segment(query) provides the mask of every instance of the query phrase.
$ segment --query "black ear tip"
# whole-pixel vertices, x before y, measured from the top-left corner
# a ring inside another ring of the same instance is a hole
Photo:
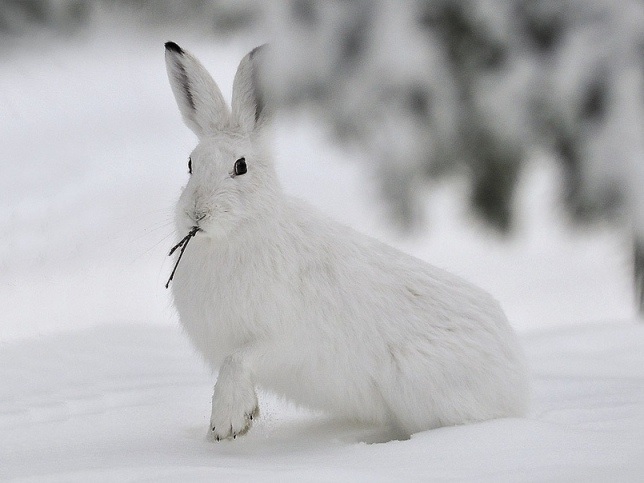
[[[165,43],[165,49],[179,54],[183,54],[184,52],[177,44],[171,41],[169,41]]]
[[[251,59],[258,53],[266,49],[267,44],[266,43],[256,47],[249,52],[249,56]]]

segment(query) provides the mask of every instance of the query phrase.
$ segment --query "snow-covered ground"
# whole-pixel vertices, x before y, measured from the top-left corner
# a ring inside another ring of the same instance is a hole
[[[205,436],[213,378],[184,339],[164,285],[171,268],[166,251],[173,245],[172,210],[181,185],[187,179],[187,156],[196,141],[181,122],[165,76],[163,41],[174,40],[200,56],[228,95],[238,60],[255,42],[194,39],[180,31],[133,36],[111,26],[69,40],[34,34],[29,42],[0,51],[0,465],[0,478],[47,480],[175,480],[219,478],[249,480],[390,480],[394,479],[511,481],[578,480],[642,481],[644,469],[644,326],[635,321],[630,284],[629,243],[619,232],[602,227],[572,233],[563,226],[555,198],[557,172],[537,160],[527,175],[518,203],[526,216],[511,240],[496,240],[463,213],[462,188],[457,181],[432,186],[428,193],[428,225],[425,231],[406,238],[388,229],[372,182],[357,154],[333,146],[313,120],[302,113],[279,117],[276,128],[276,155],[285,189],[341,220],[480,284],[500,299],[524,343],[534,377],[534,403],[530,417],[429,431],[404,442],[369,444],[369,428],[350,427],[261,395],[262,416],[248,435],[233,442],[209,443]]]
[[[370,444],[360,442],[371,434],[366,428],[348,427],[321,416],[298,411],[265,395],[260,395],[262,415],[249,434],[232,442],[212,443],[206,440],[212,379],[175,327],[134,324],[116,324],[74,331],[8,345],[0,352],[0,478],[18,477],[36,480],[83,481],[178,481],[236,479],[244,481],[395,481],[402,480],[525,481],[641,481],[644,470],[644,333],[642,326],[603,324],[524,337],[535,379],[535,405],[531,417],[440,429],[414,435],[410,441]]]

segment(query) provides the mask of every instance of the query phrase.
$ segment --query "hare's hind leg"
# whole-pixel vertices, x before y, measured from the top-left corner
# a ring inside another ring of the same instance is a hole
[[[431,368],[414,358],[410,360],[397,352],[391,351],[391,364],[382,372],[379,387],[380,396],[387,411],[387,423],[395,435],[395,439],[408,439],[412,434],[443,425],[439,407],[436,406],[436,396],[441,394],[441,388],[436,386],[436,379],[430,376]]]

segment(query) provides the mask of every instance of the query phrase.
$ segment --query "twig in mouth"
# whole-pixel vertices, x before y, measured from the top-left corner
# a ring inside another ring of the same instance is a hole
[[[183,239],[170,250],[169,255],[170,256],[179,248],[181,248],[180,252],[170,276],[165,286],[166,290],[168,288],[170,283],[172,280],[177,269],[179,263],[186,248],[190,239],[195,236],[198,231],[200,231],[200,228],[195,226],[190,231]]]

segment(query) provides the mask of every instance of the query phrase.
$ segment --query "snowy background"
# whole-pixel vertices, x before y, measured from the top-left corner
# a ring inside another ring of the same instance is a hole
[[[617,226],[568,227],[560,201],[561,171],[548,156],[534,156],[520,179],[516,201],[517,224],[511,236],[500,238],[474,218],[466,208],[467,187],[457,176],[436,181],[423,195],[427,223],[409,235],[392,228],[374,176],[364,166],[364,153],[355,147],[337,146],[329,129],[307,109],[282,112],[275,122],[275,157],[285,190],[319,207],[329,215],[481,285],[501,301],[525,345],[534,379],[534,402],[530,417],[425,432],[403,442],[368,445],[369,429],[342,425],[321,415],[299,410],[266,394],[259,395],[263,416],[244,439],[216,444],[205,441],[213,377],[182,336],[165,284],[171,265],[166,253],[173,244],[172,206],[187,178],[187,155],[197,141],[181,121],[165,75],[163,43],[170,39],[199,56],[229,97],[236,65],[246,52],[267,39],[257,35],[202,38],[177,25],[142,31],[120,18],[107,17],[68,37],[36,28],[27,36],[7,37],[0,51],[0,384],[0,478],[67,481],[224,479],[385,481],[394,479],[506,481],[528,480],[639,481],[644,475],[644,326],[637,321],[632,286],[631,241]]]

